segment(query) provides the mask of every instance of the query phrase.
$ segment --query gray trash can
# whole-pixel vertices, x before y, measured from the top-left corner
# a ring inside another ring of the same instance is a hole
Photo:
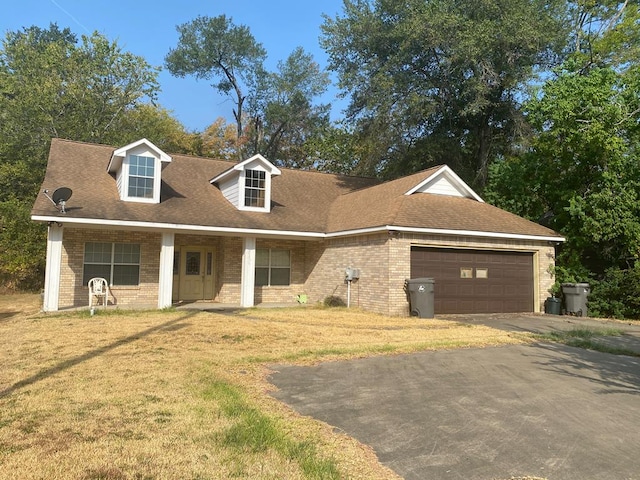
[[[421,318],[434,318],[434,278],[414,278],[405,281],[405,287],[408,291],[410,304],[410,312],[411,316],[417,316]]]
[[[565,302],[565,310],[567,314],[579,316],[588,316],[587,298],[590,293],[590,285],[587,283],[562,283],[562,290]]]

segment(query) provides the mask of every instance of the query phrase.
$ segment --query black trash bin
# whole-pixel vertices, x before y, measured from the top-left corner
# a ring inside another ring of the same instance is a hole
[[[545,302],[545,314],[561,315],[561,299],[554,297],[548,297]]]
[[[567,314],[579,316],[588,316],[587,298],[590,293],[590,285],[587,283],[562,283],[562,290],[565,302],[565,310]]]
[[[434,318],[434,278],[415,278],[413,279],[408,279],[404,282],[409,295],[410,307],[410,312],[411,316],[416,316],[422,318]]]

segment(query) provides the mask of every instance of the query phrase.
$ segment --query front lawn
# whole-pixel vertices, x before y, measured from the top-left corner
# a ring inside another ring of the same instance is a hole
[[[107,480],[134,479],[224,479],[231,478],[296,479],[317,478],[390,479],[399,477],[379,463],[371,449],[319,422],[299,416],[269,395],[268,365],[276,363],[308,364],[321,361],[439,349],[519,343],[523,338],[485,327],[464,325],[448,321],[385,317],[356,310],[304,307],[288,309],[253,309],[227,314],[185,311],[101,312],[92,317],[85,312],[45,315],[38,312],[39,295],[0,296],[0,478]]]

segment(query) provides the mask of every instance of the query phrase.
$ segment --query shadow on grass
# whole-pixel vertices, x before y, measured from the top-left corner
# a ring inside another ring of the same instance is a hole
[[[17,391],[70,368],[104,354],[116,348],[129,344],[159,331],[166,330],[170,331],[183,328],[179,323],[199,313],[195,311],[191,311],[185,315],[118,340],[109,344],[64,361],[54,366],[41,371],[29,377],[19,381],[4,390],[0,391],[0,398],[3,398]]]

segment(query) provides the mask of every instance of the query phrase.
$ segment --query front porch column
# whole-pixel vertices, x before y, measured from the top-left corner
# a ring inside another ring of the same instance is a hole
[[[59,305],[60,283],[62,252],[63,228],[61,224],[54,223],[50,223],[48,227],[47,246],[44,289],[43,310],[44,312],[58,311]]]
[[[159,270],[158,293],[158,308],[161,309],[172,306],[173,269],[174,251],[174,246],[175,234],[172,232],[162,233]]]
[[[242,271],[241,274],[241,307],[246,308],[254,306],[254,295],[255,273],[256,245],[256,237],[248,237],[243,239]]]

